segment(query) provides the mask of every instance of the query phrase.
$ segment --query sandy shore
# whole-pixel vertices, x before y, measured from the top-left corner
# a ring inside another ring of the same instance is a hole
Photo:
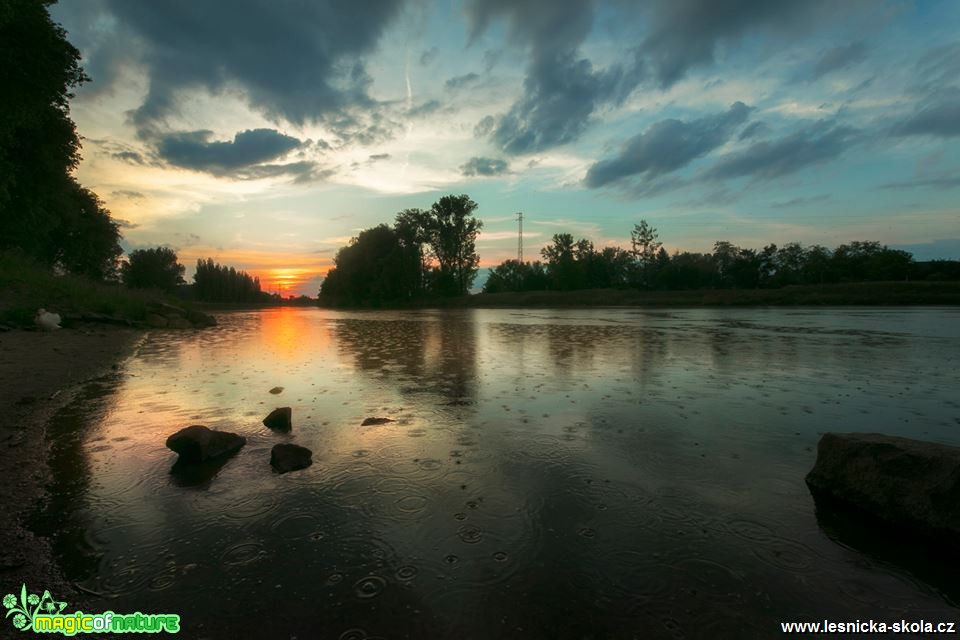
[[[71,611],[86,598],[63,578],[46,541],[36,537],[25,527],[25,521],[44,491],[49,479],[45,427],[52,414],[70,402],[83,383],[121,366],[144,334],[135,330],[97,327],[89,330],[79,329],[50,332],[11,331],[0,333],[0,476],[0,580],[3,593],[14,592],[23,583],[33,592],[49,589],[55,598],[67,601]]]

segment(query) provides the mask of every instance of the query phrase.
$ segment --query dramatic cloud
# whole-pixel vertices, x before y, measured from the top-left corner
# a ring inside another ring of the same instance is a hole
[[[593,27],[593,4],[588,0],[576,0],[560,3],[549,0],[473,0],[466,6],[474,37],[483,32],[494,19],[502,19],[507,23],[508,36],[512,42],[529,50],[530,60],[523,86],[523,93],[506,114],[477,129],[489,133],[496,144],[506,153],[517,154],[536,152],[573,141],[583,132],[590,116],[599,105],[621,102],[639,82],[640,74],[636,68],[616,65],[606,70],[596,70],[590,61],[579,56],[579,48]]]
[[[375,47],[383,31],[397,13],[402,0],[356,0],[351,2],[280,0],[268,4],[255,0],[164,0],[110,0],[109,7],[118,24],[118,31],[135,34],[142,62],[146,65],[149,89],[142,105],[134,112],[134,122],[146,129],[176,109],[180,92],[202,88],[214,94],[232,86],[239,86],[251,105],[275,121],[284,120],[297,124],[320,119],[323,115],[357,105],[369,104],[367,89],[369,81],[361,58]]]
[[[508,163],[501,159],[496,159],[480,157],[474,157],[460,167],[463,176],[495,176],[509,173]]]
[[[837,46],[824,52],[813,67],[810,74],[810,80],[817,79],[830,72],[848,67],[863,61],[866,57],[867,46],[862,42],[855,42],[845,45]]]
[[[197,131],[169,134],[161,138],[157,146],[158,155],[171,164],[186,168],[204,170],[216,169],[227,170],[249,166],[276,159],[301,146],[300,140],[280,133],[271,129],[257,129],[236,133],[233,141],[210,141],[212,131]]]
[[[809,166],[829,161],[838,157],[859,140],[859,132],[855,129],[828,121],[819,121],[779,140],[754,143],[745,150],[722,157],[704,176],[710,179],[728,179],[749,176],[761,179],[771,179],[792,173]]]
[[[675,171],[722,145],[732,136],[735,129],[747,120],[750,108],[738,101],[723,113],[686,122],[674,119],[663,120],[652,125],[644,132],[628,140],[616,157],[598,162],[590,167],[585,178],[586,187],[595,188],[633,176],[642,176],[645,181]]]

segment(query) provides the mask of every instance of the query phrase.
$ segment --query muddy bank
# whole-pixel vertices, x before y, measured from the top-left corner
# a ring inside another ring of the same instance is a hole
[[[93,330],[65,330],[50,332],[12,331],[0,333],[0,476],[0,568],[0,580],[5,594],[25,583],[30,591],[48,589],[60,599],[68,601],[71,611],[87,597],[65,581],[54,560],[47,541],[36,537],[24,524],[49,481],[48,446],[45,437],[45,426],[54,413],[69,403],[83,383],[120,367],[143,336],[143,332],[130,329],[99,327]]]

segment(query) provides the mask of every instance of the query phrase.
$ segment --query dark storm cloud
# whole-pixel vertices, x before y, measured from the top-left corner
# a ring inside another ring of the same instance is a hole
[[[817,61],[811,70],[809,80],[815,80],[828,73],[854,65],[866,59],[867,46],[862,42],[856,42],[835,47],[824,52]]]
[[[607,69],[595,69],[591,61],[580,56],[579,48],[593,27],[593,3],[589,0],[574,0],[560,3],[553,0],[472,0],[466,6],[473,39],[477,37],[496,19],[506,22],[509,40],[529,50],[530,59],[523,85],[523,94],[504,115],[479,127],[477,131],[487,131],[497,145],[508,154],[521,154],[539,151],[575,140],[584,130],[592,113],[602,104],[621,102],[639,82],[640,74],[636,67],[615,65]]]
[[[467,176],[495,176],[509,173],[509,167],[507,162],[501,159],[497,159],[480,157],[473,157],[460,167],[462,175]]]
[[[361,57],[373,50],[386,27],[397,14],[402,0],[355,0],[351,2],[288,0],[265,3],[258,0],[165,0],[110,0],[109,8],[118,22],[118,29],[135,35],[136,49],[147,69],[149,89],[143,103],[133,114],[134,122],[144,131],[175,110],[180,91],[200,88],[214,93],[231,86],[240,86],[252,106],[274,120],[284,120],[297,124],[321,119],[324,115],[371,102],[366,92],[369,82]]]
[[[808,31],[817,24],[834,22],[842,14],[870,4],[856,1],[810,0],[802,2],[791,0],[736,0],[729,2],[718,2],[714,0],[656,0],[650,4],[650,19],[652,26],[649,35],[643,40],[640,50],[646,62],[662,88],[667,88],[679,81],[694,67],[713,65],[719,47],[736,45],[746,36],[756,33],[768,33],[779,38],[792,37]]]
[[[595,188],[633,176],[641,176],[646,181],[682,168],[694,160],[705,155],[728,141],[737,127],[745,122],[751,109],[741,102],[736,102],[726,112],[685,122],[677,119],[662,120],[652,125],[645,131],[628,140],[616,157],[600,161],[590,167],[585,178],[586,187]]]
[[[166,134],[157,141],[157,155],[174,166],[222,174],[237,169],[246,168],[276,159],[301,146],[300,140],[280,133],[272,129],[255,129],[237,133],[232,141],[211,141],[212,131],[197,131]]]
[[[792,173],[811,165],[822,163],[839,157],[859,140],[859,132],[855,129],[829,121],[820,121],[777,140],[757,142],[744,150],[722,157],[704,176],[710,179],[729,179],[748,176],[760,179],[771,179]]]
[[[759,32],[783,38],[804,34],[820,23],[827,23],[865,3],[860,0],[838,3],[828,0],[736,0],[728,3],[711,0],[652,0],[645,5],[617,4],[622,20],[647,26],[646,37],[641,37],[619,62],[600,69],[580,54],[580,47],[592,30],[596,4],[591,0],[557,2],[553,0],[469,0],[466,9],[474,39],[494,21],[503,20],[511,43],[530,52],[521,97],[487,129],[494,143],[507,154],[522,154],[540,151],[575,140],[583,133],[597,109],[621,104],[641,83],[651,80],[665,90],[685,76],[693,67],[713,65],[717,49],[736,46],[745,37]],[[836,54],[825,63],[839,64],[843,56]],[[858,53],[854,51],[846,53],[849,64]]]

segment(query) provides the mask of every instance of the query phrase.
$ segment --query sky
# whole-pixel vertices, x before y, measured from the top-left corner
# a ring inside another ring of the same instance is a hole
[[[960,259],[960,3],[954,1],[810,0],[466,0],[455,2],[420,0],[63,0],[50,11],[79,50],[89,81],[76,90],[70,109],[84,142],[79,181],[99,194],[122,227],[126,251],[162,245],[174,248],[191,275],[197,258],[209,257],[259,276],[266,290],[315,296],[337,250],[363,229],[391,221],[405,207],[427,208],[443,195],[469,193],[485,226],[476,246],[484,268],[517,256],[517,212],[524,212],[524,258],[534,259],[555,233],[567,232],[602,245],[628,246],[630,230],[643,218],[656,228],[668,251],[708,251],[718,239],[753,248],[796,241],[833,247],[854,240],[872,240],[912,251],[917,259]]]

